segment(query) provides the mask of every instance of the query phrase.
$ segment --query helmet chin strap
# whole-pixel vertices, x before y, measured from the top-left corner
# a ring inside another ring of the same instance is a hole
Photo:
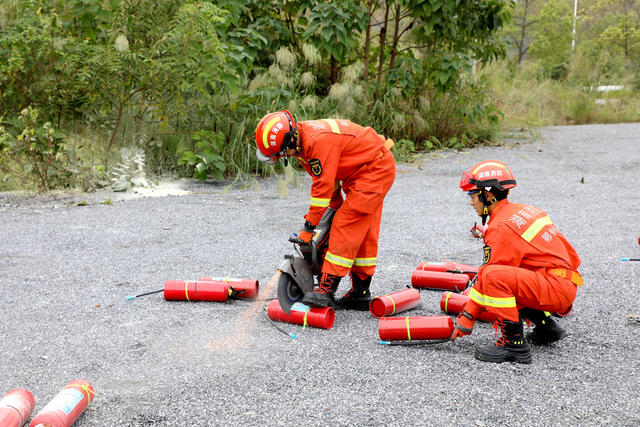
[[[484,214],[480,215],[482,219],[482,226],[486,225],[486,221],[489,214],[488,207],[492,206],[493,204],[497,203],[497,199],[496,198],[492,196],[489,200],[485,197],[485,190],[479,192],[478,199],[483,205],[483,213]]]
[[[299,142],[298,132],[297,128],[294,128],[285,134],[285,139],[282,145],[282,152],[285,152],[282,156],[284,159],[284,166],[287,167],[288,165],[288,157],[286,153],[288,149],[295,148],[296,152],[300,152],[301,148]]]

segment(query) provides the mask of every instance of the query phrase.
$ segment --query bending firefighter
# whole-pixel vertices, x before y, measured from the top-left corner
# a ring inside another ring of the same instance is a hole
[[[582,279],[577,269],[581,263],[578,255],[545,212],[538,208],[523,204],[512,203],[507,198],[510,189],[517,185],[510,168],[498,161],[491,160],[478,163],[468,172],[463,173],[460,188],[471,196],[470,204],[482,218],[483,226],[489,216],[488,226],[484,234],[484,253],[483,264],[479,269],[476,283],[470,291],[470,299],[457,319],[452,339],[471,334],[475,320],[483,310],[497,314],[498,320],[493,327],[501,330],[501,338],[491,345],[477,347],[475,355],[478,360],[493,362],[515,361],[521,363],[530,363],[532,359],[529,341],[538,345],[547,345],[566,336],[565,331],[550,317],[552,312],[562,316],[569,314],[576,296],[577,286],[582,286]],[[529,320],[536,326],[526,340],[523,334],[523,319]]]
[[[286,164],[288,157],[295,156],[312,178],[310,193],[310,206],[305,218],[304,226],[297,237],[306,243],[312,238],[315,227],[328,207],[337,208],[331,228],[328,250],[325,255],[319,286],[304,295],[303,304],[322,307],[335,306],[364,310],[368,309],[370,298],[370,283],[375,270],[383,200],[395,180],[395,160],[390,150],[393,140],[387,140],[369,127],[363,127],[347,120],[330,119],[296,122],[288,110],[267,114],[259,123],[256,130],[257,158],[274,165],[283,156]],[[340,281],[347,273],[351,274],[352,287],[336,301],[334,296]],[[343,202],[342,191],[346,196]]]

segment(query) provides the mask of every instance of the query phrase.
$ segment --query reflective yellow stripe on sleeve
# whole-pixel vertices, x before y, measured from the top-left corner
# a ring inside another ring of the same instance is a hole
[[[541,230],[544,226],[548,225],[552,225],[553,223],[549,216],[545,216],[538,219],[531,224],[528,228],[521,236],[525,241],[530,242]]]
[[[330,204],[330,198],[318,198],[310,197],[310,206],[319,207],[328,207]]]
[[[355,258],[354,263],[352,263],[356,266],[376,266],[377,258],[375,257],[372,257],[368,258]]]
[[[504,298],[492,297],[482,294],[473,288],[472,288],[469,294],[470,299],[481,305],[502,308],[516,308],[516,302],[515,297],[508,297]]]
[[[331,128],[332,132],[340,134],[341,133],[339,127],[337,123],[334,119],[325,119],[325,120]]]
[[[328,250],[325,256],[325,261],[331,262],[333,264],[349,268],[353,265],[354,261],[354,260],[341,257],[331,253]]]

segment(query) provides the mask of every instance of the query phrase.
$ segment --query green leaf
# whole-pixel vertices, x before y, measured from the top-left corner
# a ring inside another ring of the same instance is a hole
[[[193,152],[189,151],[185,151],[180,157],[178,160],[178,164],[181,165],[189,165],[191,166],[195,164],[198,160],[198,158]]]

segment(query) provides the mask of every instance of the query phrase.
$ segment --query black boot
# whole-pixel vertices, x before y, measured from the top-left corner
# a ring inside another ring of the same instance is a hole
[[[314,307],[330,307],[334,308],[335,306],[334,294],[338,287],[341,277],[332,275],[327,273],[323,273],[319,286],[311,292],[306,292],[303,298],[302,302],[307,305]]]
[[[529,320],[534,323],[535,327],[533,331],[527,334],[526,338],[531,344],[538,345],[548,345],[567,336],[567,334],[563,328],[552,318],[550,313],[528,308],[520,309],[520,316]]]
[[[351,274],[352,284],[351,288],[340,298],[336,299],[335,303],[338,308],[358,310],[362,311],[369,310],[369,306],[371,299],[371,294],[369,289],[372,278],[371,276],[366,276],[363,280],[357,274],[352,272]]]
[[[481,346],[476,349],[475,356],[478,360],[489,362],[500,363],[507,361],[514,361],[520,363],[531,363],[532,357],[529,343],[525,340],[523,332],[523,325],[522,321],[516,322],[505,320],[499,320],[494,323],[494,328],[499,327],[502,335],[500,339],[497,339],[495,343],[485,346]]]

